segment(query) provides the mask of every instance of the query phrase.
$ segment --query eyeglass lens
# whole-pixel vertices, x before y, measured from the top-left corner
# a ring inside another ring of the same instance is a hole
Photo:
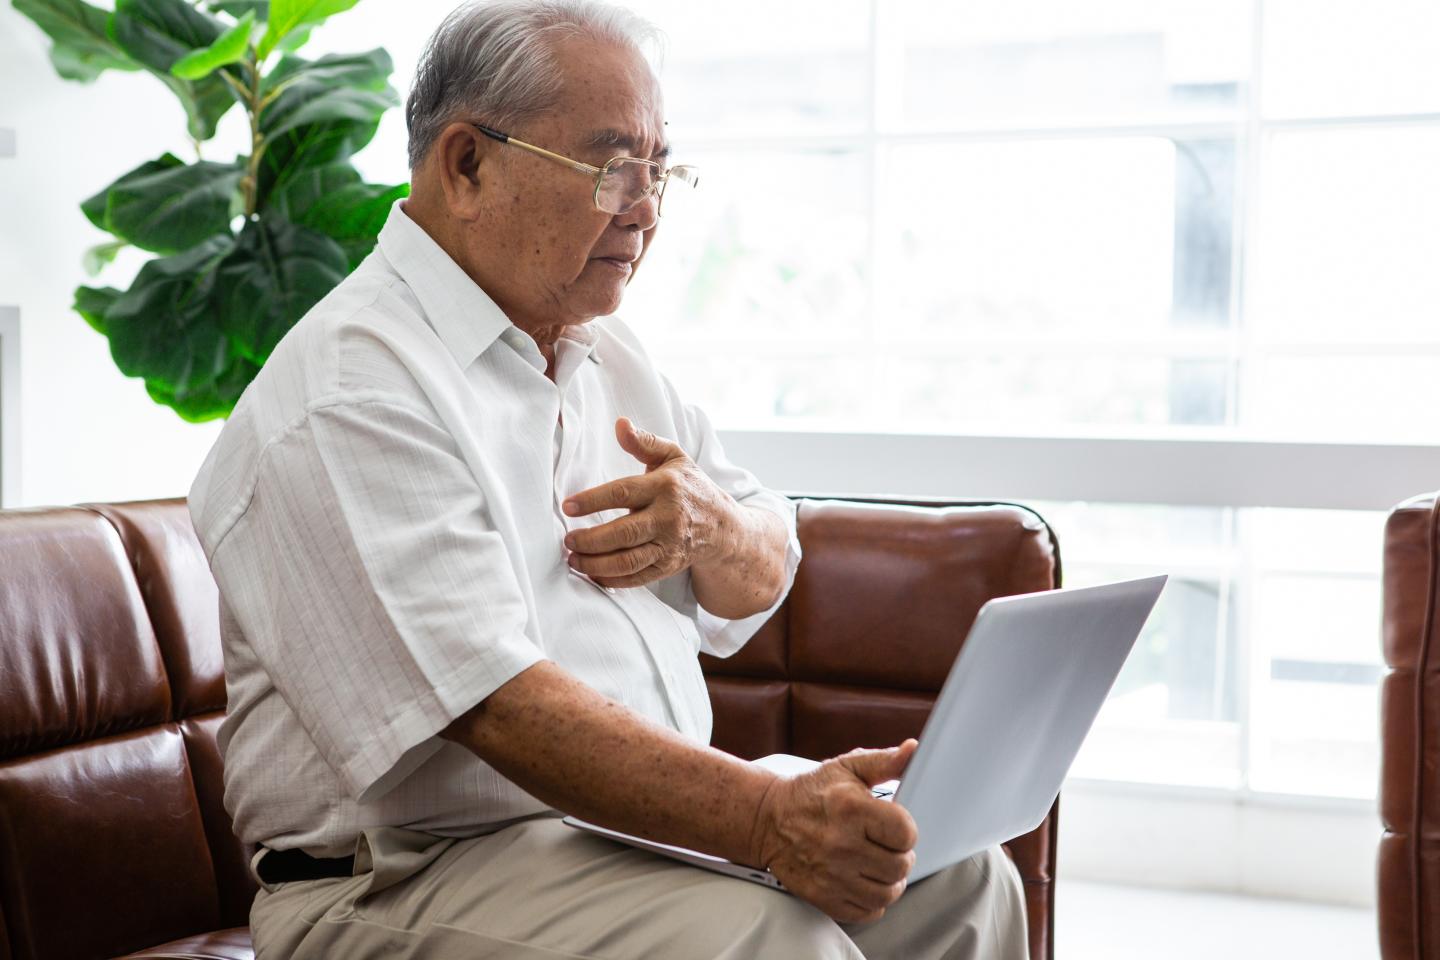
[[[606,165],[596,195],[596,203],[602,211],[614,214],[624,214],[651,194],[663,193],[663,182],[658,182],[659,172],[657,165],[627,158],[617,158]]]

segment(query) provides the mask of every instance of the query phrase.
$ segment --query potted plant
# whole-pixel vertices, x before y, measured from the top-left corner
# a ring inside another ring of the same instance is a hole
[[[54,68],[66,79],[89,83],[106,70],[145,70],[161,80],[181,102],[197,157],[190,163],[168,153],[130,170],[80,205],[87,218],[114,238],[86,252],[86,269],[96,274],[128,245],[157,255],[142,267],[128,290],[82,285],[75,292],[75,310],[108,340],[112,357],[123,374],[143,378],[149,396],[191,422],[224,417],[289,328],[369,253],[394,201],[408,193],[408,186],[367,184],[349,161],[373,137],[382,114],[398,100],[388,81],[393,65],[384,49],[306,59],[297,53],[315,27],[359,0],[120,0],[109,11],[78,0],[13,0],[14,7],[50,35]],[[214,136],[219,119],[238,105],[249,118],[250,150],[229,160],[201,158],[202,145]]]

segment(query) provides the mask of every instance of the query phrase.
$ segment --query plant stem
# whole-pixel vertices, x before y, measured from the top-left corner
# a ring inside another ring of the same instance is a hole
[[[245,215],[247,220],[255,214],[258,201],[258,168],[264,145],[264,140],[260,132],[260,86],[261,76],[258,62],[252,49],[247,60],[243,61],[249,72],[250,86],[250,97],[247,107],[250,116],[252,140],[245,179],[246,190],[245,205]]]

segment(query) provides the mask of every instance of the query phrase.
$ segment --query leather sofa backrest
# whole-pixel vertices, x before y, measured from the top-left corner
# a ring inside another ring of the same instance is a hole
[[[0,900],[9,948],[16,959],[112,956],[198,931],[245,924],[254,888],[222,805],[216,732],[225,704],[214,587],[182,500],[123,505],[0,512]]]

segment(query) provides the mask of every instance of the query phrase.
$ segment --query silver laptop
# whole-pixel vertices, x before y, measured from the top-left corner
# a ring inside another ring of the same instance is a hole
[[[912,883],[999,843],[1034,830],[1045,818],[1075,757],[1163,589],[1166,575],[1083,588],[1071,588],[992,599],[982,607],[932,710],[903,779],[874,787],[875,796],[898,803],[910,812],[919,830],[915,865],[909,878]],[[569,825],[699,866],[784,890],[774,874],[709,855],[632,836],[566,816]],[[778,754],[753,762],[783,775],[800,774],[819,765],[813,760]]]

